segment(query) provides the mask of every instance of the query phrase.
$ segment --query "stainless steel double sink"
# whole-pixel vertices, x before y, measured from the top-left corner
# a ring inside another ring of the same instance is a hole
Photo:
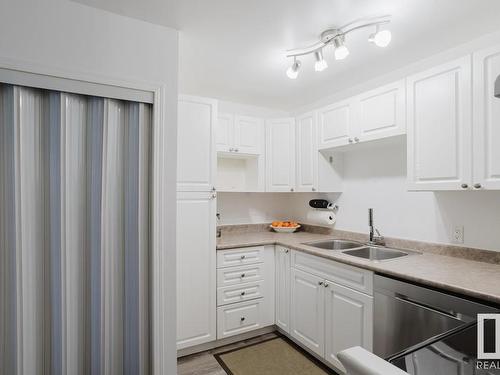
[[[382,246],[367,245],[359,242],[336,239],[326,240],[303,243],[306,245],[326,250],[335,251],[340,251],[344,254],[363,259],[374,261],[384,261],[411,255],[419,254],[418,252],[384,247]]]

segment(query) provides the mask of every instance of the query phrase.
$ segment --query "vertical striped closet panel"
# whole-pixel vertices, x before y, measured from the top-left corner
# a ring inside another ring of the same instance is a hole
[[[149,374],[149,287],[149,220],[151,124],[151,107],[147,104],[71,94],[0,84],[0,375],[71,374]]]

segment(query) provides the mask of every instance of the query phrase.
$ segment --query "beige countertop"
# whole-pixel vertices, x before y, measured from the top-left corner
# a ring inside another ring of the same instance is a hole
[[[392,276],[476,298],[496,304],[500,304],[500,265],[423,252],[420,254],[379,262],[361,259],[344,254],[340,251],[323,250],[302,244],[306,242],[325,239],[338,238],[338,236],[312,233],[308,232],[299,232],[290,234],[265,231],[257,232],[231,232],[223,233],[222,237],[217,239],[217,250],[260,245],[280,245],[318,256],[374,271],[378,273]]]

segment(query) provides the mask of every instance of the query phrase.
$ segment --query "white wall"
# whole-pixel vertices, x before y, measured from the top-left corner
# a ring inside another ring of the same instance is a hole
[[[220,193],[218,199],[218,210],[221,214],[221,223],[226,224],[259,223],[289,219],[307,222],[308,200],[315,198],[324,198],[337,203],[340,207],[334,228],[351,231],[368,233],[368,208],[374,208],[375,225],[384,236],[448,244],[452,244],[452,228],[456,225],[464,225],[464,246],[474,247],[500,251],[500,191],[415,192],[407,192],[406,187],[406,145],[399,143],[380,148],[350,151],[344,155],[344,192],[340,194],[288,193]]]
[[[169,216],[166,221],[175,224],[176,130],[177,86],[177,32],[171,29],[124,17],[69,1],[61,0],[2,0],[0,6],[0,64],[37,66],[36,71],[54,71],[65,72],[70,76],[79,76],[88,75],[121,81],[133,80],[164,84],[166,97],[165,102],[166,113],[164,128],[170,141],[164,147],[168,163],[166,169],[169,179],[165,187],[165,206]],[[167,350],[168,355],[161,359],[165,365],[166,373],[175,373],[176,359],[175,339],[176,333],[175,306],[173,302],[165,311],[168,335],[163,342]],[[175,301],[175,226],[169,225],[164,228],[167,241],[167,262],[171,267],[164,270],[168,300]]]
[[[247,116],[252,116],[265,118],[269,118],[288,117],[289,113],[288,112],[264,107],[249,105],[220,100],[222,101],[218,101],[218,109],[219,113],[229,113]]]
[[[217,211],[221,216],[220,224],[238,224],[261,223],[267,223],[276,220],[283,220],[290,219],[289,215],[291,214],[290,201],[291,194],[287,193],[238,193],[222,192],[218,193],[217,204]]]
[[[335,228],[359,232],[368,232],[367,212],[370,207],[374,208],[374,216],[376,227],[386,236],[441,243],[452,243],[452,228],[456,225],[464,225],[464,245],[469,246],[500,251],[500,237],[498,233],[500,226],[500,191],[413,192],[406,191],[406,146],[402,144],[395,144],[383,148],[349,151],[344,157],[344,192],[339,196],[335,194],[324,196],[330,200],[336,201],[340,207]],[[308,208],[305,198],[291,203],[292,211],[291,215],[300,220],[305,220]]]

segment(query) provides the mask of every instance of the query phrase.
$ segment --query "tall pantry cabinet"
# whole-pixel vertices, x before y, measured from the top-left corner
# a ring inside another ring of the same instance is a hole
[[[215,126],[217,114],[217,102],[211,99],[189,96],[180,96],[178,103],[177,217],[177,348],[181,349],[211,341],[216,340],[216,249],[215,237],[216,229],[216,198],[215,181],[216,163],[215,140]]]

